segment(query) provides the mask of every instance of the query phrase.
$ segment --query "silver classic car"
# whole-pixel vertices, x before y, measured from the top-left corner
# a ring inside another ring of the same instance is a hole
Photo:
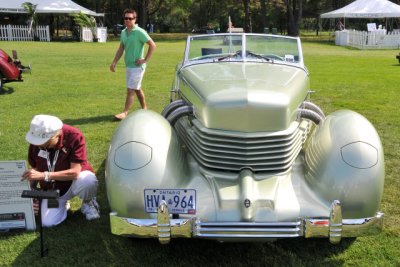
[[[167,243],[173,238],[199,238],[223,241],[267,241],[282,238],[327,238],[332,243],[339,243],[341,239],[379,233],[382,229],[383,215],[379,210],[384,184],[384,153],[379,136],[369,121],[358,113],[348,110],[340,110],[326,116],[320,107],[310,101],[309,73],[305,66],[299,38],[262,34],[237,34],[231,33],[188,36],[183,61],[176,67],[176,75],[171,92],[171,101],[160,114],[150,110],[138,110],[121,122],[114,134],[109,149],[105,172],[108,200],[111,208],[110,219],[112,234],[135,237],[158,238],[161,243]]]

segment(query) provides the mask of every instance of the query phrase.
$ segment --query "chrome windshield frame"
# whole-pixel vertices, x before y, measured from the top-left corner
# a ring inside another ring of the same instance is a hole
[[[189,35],[186,42],[184,54],[184,58],[181,65],[181,69],[182,68],[189,65],[208,63],[227,62],[210,58],[208,59],[205,58],[197,60],[190,59],[190,55],[191,44],[194,39],[207,38],[207,37],[211,38],[228,36],[237,38],[240,37],[242,42],[241,43],[241,55],[240,59],[232,59],[226,60],[232,62],[256,62],[253,60],[249,60],[246,54],[248,37],[251,36],[268,37],[285,39],[296,40],[298,56],[298,61],[293,63],[285,61],[275,60],[269,63],[291,65],[305,69],[303,54],[302,49],[301,41],[299,37],[295,37],[278,35],[267,34],[253,33],[219,33],[217,34],[209,34],[193,35]],[[262,63],[268,63],[267,61]]]

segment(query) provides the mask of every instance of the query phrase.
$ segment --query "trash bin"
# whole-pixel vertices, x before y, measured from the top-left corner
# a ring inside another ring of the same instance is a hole
[[[269,34],[269,28],[264,28],[264,32],[265,34]]]

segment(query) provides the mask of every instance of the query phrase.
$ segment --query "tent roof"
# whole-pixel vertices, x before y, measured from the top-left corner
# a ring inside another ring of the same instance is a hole
[[[104,14],[97,13],[81,6],[77,4],[70,0],[11,0],[13,1],[7,0],[0,0],[0,13],[26,13],[22,5],[25,2],[29,2],[33,4],[37,4],[36,11],[37,13],[60,14],[80,13],[81,12],[88,15],[97,16],[103,16]]]
[[[357,0],[344,7],[327,13],[321,14],[321,18],[383,18],[400,17],[400,6],[389,1],[385,0]]]

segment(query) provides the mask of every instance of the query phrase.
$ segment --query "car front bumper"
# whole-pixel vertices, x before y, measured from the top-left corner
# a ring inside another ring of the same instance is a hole
[[[240,241],[244,240],[261,241],[282,238],[292,238],[296,237],[315,238],[329,238],[330,243],[337,244],[341,241],[342,237],[355,237],[376,234],[382,230],[384,214],[381,212],[377,212],[374,217],[354,219],[342,219],[341,205],[339,201],[335,200],[332,204],[329,218],[299,218],[290,222],[202,222],[196,218],[184,219],[170,219],[170,215],[166,204],[162,201],[158,209],[157,219],[136,219],[120,217],[114,212],[110,213],[111,232],[116,235],[144,238],[158,238],[161,244],[165,244],[170,242],[171,238],[201,238],[218,240],[223,241]]]

